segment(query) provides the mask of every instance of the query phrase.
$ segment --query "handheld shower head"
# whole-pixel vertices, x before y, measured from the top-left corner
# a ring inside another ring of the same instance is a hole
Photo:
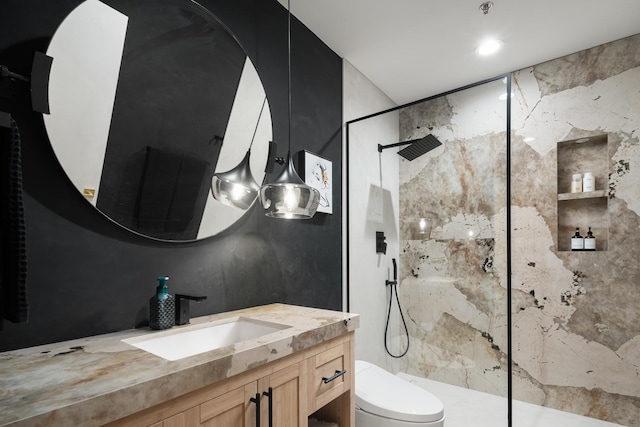
[[[397,273],[397,263],[395,258],[392,258],[393,268],[393,280],[386,280],[385,283],[386,286],[390,286],[388,285],[394,286],[398,284]]]

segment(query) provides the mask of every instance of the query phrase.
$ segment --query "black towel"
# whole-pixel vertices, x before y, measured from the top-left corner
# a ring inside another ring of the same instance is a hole
[[[0,213],[0,329],[3,318],[15,323],[27,322],[29,313],[26,288],[27,278],[26,228],[24,215],[23,200],[20,134],[16,122],[10,118],[10,128],[0,126],[0,196],[1,200]]]

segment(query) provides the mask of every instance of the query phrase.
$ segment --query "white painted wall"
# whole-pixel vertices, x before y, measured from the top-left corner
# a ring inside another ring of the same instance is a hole
[[[344,135],[344,184],[343,193],[346,197],[347,175],[349,195],[349,218],[345,213],[345,256],[344,265],[347,266],[346,253],[348,247],[349,255],[350,312],[360,314],[360,327],[356,333],[356,358],[374,363],[392,372],[398,372],[399,362],[387,355],[384,346],[384,335],[389,299],[389,288],[385,286],[385,280],[392,278],[392,258],[399,259],[398,237],[399,233],[398,210],[399,178],[397,149],[388,149],[379,154],[377,147],[379,143],[384,145],[399,141],[399,127],[398,112],[393,112],[374,118],[351,124],[349,130],[348,164],[347,165],[346,125]],[[345,122],[395,107],[393,102],[347,61],[343,61],[343,113]],[[399,326],[397,316],[397,306],[393,305],[389,329],[393,344],[389,348],[396,354],[402,350],[397,341]],[[382,231],[386,234],[387,250],[386,255],[376,253],[375,246],[376,231]],[[346,293],[347,268],[345,268],[345,289]],[[348,206],[345,199],[343,206]]]

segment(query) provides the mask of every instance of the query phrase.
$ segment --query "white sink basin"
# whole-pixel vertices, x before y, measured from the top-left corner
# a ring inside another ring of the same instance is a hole
[[[283,330],[292,326],[239,317],[224,321],[176,328],[160,332],[138,336],[122,340],[126,343],[168,360],[173,361],[205,352],[265,336],[269,334]]]

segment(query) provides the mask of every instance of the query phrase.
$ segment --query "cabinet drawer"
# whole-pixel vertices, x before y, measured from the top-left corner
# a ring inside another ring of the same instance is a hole
[[[343,343],[320,353],[312,357],[308,361],[309,365],[308,370],[310,374],[309,389],[309,407],[313,411],[323,406],[349,389],[351,376],[349,359],[349,348],[348,343]]]

